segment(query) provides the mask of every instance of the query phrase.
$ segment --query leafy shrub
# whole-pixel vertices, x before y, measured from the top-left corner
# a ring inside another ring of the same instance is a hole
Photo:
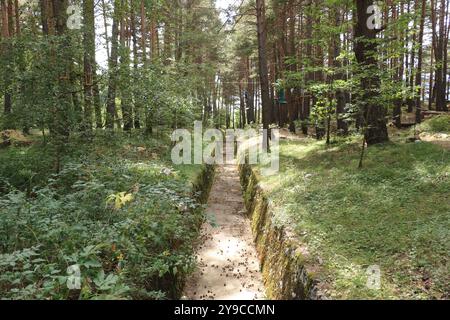
[[[52,164],[50,154],[51,156],[51,148],[47,146],[41,146],[36,145],[26,148],[10,147],[4,152],[0,153],[0,193],[8,192],[13,188],[24,190],[30,189],[34,186],[44,184],[48,178],[47,174],[51,170]]]
[[[110,298],[114,299],[131,298],[154,299],[175,298],[179,295],[184,275],[192,269],[194,264],[192,242],[198,235],[198,229],[202,219],[201,208],[196,201],[185,174],[178,172],[169,176],[161,173],[164,163],[141,158],[137,160],[137,153],[129,152],[119,153],[123,146],[122,142],[107,150],[92,150],[86,158],[81,151],[76,161],[66,163],[59,174],[50,174],[46,186],[33,186],[31,195],[10,185],[10,191],[0,197],[0,296],[7,299],[87,299]],[[80,269],[81,287],[77,290],[70,290],[67,285],[71,275],[68,268],[75,265]]]

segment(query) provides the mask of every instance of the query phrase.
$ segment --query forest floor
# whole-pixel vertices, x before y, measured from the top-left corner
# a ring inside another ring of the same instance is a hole
[[[304,137],[296,138],[285,134],[280,143],[280,174],[272,177],[260,177],[260,185],[274,206],[276,222],[291,229],[308,248],[308,261],[318,268],[316,276],[325,295],[337,299],[403,299],[449,298],[450,263],[448,253],[450,249],[450,153],[440,146],[424,141],[409,143],[407,137],[411,136],[410,130],[392,133],[392,142],[367,149],[363,170],[358,168],[361,139],[357,136],[336,139],[329,147],[322,141]],[[381,270],[381,290],[369,289],[366,285],[368,266],[378,265]],[[420,129],[425,133],[426,124]]]
[[[0,297],[6,299],[156,299],[179,298],[184,277],[195,265],[192,243],[198,238],[200,225],[203,220],[203,211],[194,194],[194,187],[206,167],[200,165],[184,166],[173,166],[170,156],[170,137],[167,133],[152,137],[147,137],[136,132],[131,136],[127,134],[98,132],[91,142],[74,136],[65,147],[64,156],[61,160],[62,170],[57,174],[54,169],[55,151],[50,141],[44,142],[40,135],[27,136],[33,143],[26,145],[13,143],[0,151]],[[69,275],[68,266],[76,266],[79,270],[82,281],[79,289],[71,290],[66,285]]]
[[[37,135],[24,138],[12,134],[11,144],[0,151],[0,297],[7,299],[156,299],[179,298],[186,275],[188,280],[184,293],[189,299],[264,299],[264,288],[249,221],[246,216],[237,168],[233,166],[219,167],[205,213],[194,196],[193,185],[204,170],[204,166],[173,166],[170,157],[170,138],[168,134],[148,138],[136,132],[132,135],[99,133],[89,142],[75,136],[65,148],[61,172],[54,172],[55,150],[50,142]],[[331,298],[346,299],[400,298],[413,299],[432,298],[445,299],[450,297],[450,200],[450,151],[423,139],[409,144],[410,136],[448,138],[450,121],[443,116],[422,124],[417,131],[391,131],[391,142],[368,148],[362,171],[358,168],[361,140],[359,135],[335,139],[329,147],[323,142],[282,132],[279,175],[261,178],[260,185],[274,205],[276,223],[290,227],[309,250],[311,259],[318,267],[317,277],[325,294]],[[379,265],[382,273],[382,288],[375,291],[366,287],[366,269],[372,265]],[[69,278],[67,266],[79,265],[83,282],[79,290],[69,290],[65,284]],[[206,217],[200,239],[199,227]]]
[[[236,165],[224,165],[217,169],[216,177],[211,190],[206,211],[206,221],[203,226],[197,254],[197,269],[188,280],[185,291],[185,295],[188,299],[215,300],[255,300],[264,298],[264,286],[249,221],[247,217],[240,185],[238,171]]]

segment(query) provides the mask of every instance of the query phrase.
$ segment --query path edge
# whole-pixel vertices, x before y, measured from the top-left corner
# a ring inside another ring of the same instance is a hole
[[[243,190],[244,200],[248,215],[251,221],[251,228],[260,262],[263,279],[266,289],[266,295],[269,299],[278,300],[325,300],[328,298],[320,291],[320,282],[314,271],[314,266],[310,264],[305,246],[294,234],[285,228],[277,226],[273,223],[274,211],[267,196],[259,185],[259,179],[254,169],[249,164],[240,164],[239,169],[240,179]]]
[[[208,200],[209,196],[215,177],[216,170],[216,166],[212,165],[205,165],[202,170],[192,183],[192,189],[191,194],[200,205],[204,205]],[[175,299],[181,299],[186,285],[187,277],[189,277],[191,273],[190,272],[186,273],[178,273],[180,275],[176,281],[175,290]],[[201,208],[200,218],[194,227],[199,235],[202,226],[205,220],[204,207]],[[197,248],[193,247],[194,253]]]

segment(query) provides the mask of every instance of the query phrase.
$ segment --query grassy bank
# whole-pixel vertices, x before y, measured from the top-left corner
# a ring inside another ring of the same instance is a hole
[[[320,286],[329,297],[340,299],[406,298],[410,299],[449,298],[450,268],[449,262],[450,238],[450,153],[441,147],[427,143],[404,143],[400,141],[369,148],[366,156],[364,169],[358,169],[360,139],[349,138],[327,148],[324,143],[311,140],[281,141],[281,174],[270,177],[261,177],[261,185],[276,209],[276,224],[290,227],[308,248],[304,258],[315,265],[315,275],[321,282]],[[366,285],[367,278],[366,271],[370,265],[379,265],[381,269],[381,290],[369,289]]]
[[[113,136],[99,135],[90,143],[83,143],[75,138],[66,148],[61,173],[53,173],[54,151],[51,145],[43,145],[39,140],[27,147],[9,147],[0,151],[0,298],[12,299],[81,299],[114,298],[160,299],[177,297],[182,286],[184,275],[192,269],[194,263],[191,243],[197,237],[198,227],[202,219],[201,206],[196,200],[198,187],[204,166],[188,166],[172,167],[170,160],[170,140],[165,136],[149,138],[138,136],[132,138],[119,134]],[[81,290],[68,290],[67,282],[74,283],[77,270],[73,265],[79,266],[81,274]]]

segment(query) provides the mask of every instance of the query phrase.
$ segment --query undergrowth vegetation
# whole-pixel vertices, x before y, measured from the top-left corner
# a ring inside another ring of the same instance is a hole
[[[62,170],[56,174],[52,171],[53,151],[51,146],[38,143],[26,148],[11,147],[0,152],[0,297],[8,299],[125,299],[129,298],[150,299],[176,298],[180,293],[183,277],[193,268],[192,244],[202,220],[201,207],[198,202],[197,180],[205,168],[197,166],[172,167],[169,161],[170,140],[165,136],[151,139],[129,138],[118,133],[112,136],[103,133],[87,144],[75,141],[66,147]],[[80,278],[80,288],[76,288]]]
[[[441,115],[432,118],[422,123],[419,127],[421,131],[433,133],[450,133],[450,115]]]

